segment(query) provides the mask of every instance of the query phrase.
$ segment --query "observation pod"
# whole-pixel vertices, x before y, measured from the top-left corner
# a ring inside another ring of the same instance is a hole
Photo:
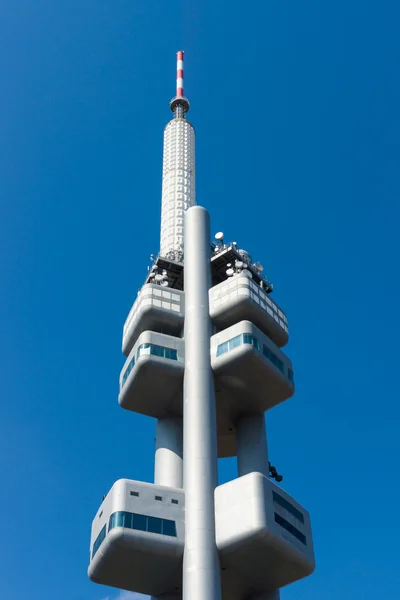
[[[123,408],[152,417],[161,418],[168,414],[182,414],[182,397],[184,366],[184,343],[182,339],[151,331],[145,331],[139,336],[131,351],[120,374],[120,391],[118,401]]]
[[[280,308],[269,296],[263,288],[252,281],[249,277],[242,275],[236,275],[211,288],[209,292],[210,304],[210,315],[214,323],[219,329],[223,329],[243,320],[248,320],[253,323],[262,331],[279,347],[285,346],[288,341],[288,328],[286,315]]]
[[[211,341],[211,356],[212,366],[216,379],[217,388],[224,388],[223,396],[228,399],[229,407],[224,406],[223,410],[228,410],[232,421],[242,413],[262,413],[289,398],[294,394],[294,388],[292,364],[290,360],[269,337],[249,321],[242,321],[212,336]]]
[[[261,473],[254,472],[217,487],[215,492],[216,512],[216,536],[224,577],[234,580],[245,596],[250,593],[271,592],[311,574],[315,568],[314,553],[309,513],[284,491]]]
[[[115,483],[103,501],[92,524],[90,551],[89,578],[96,583],[155,596],[181,588],[182,582],[182,561],[184,545],[184,490],[124,479],[123,479]]]
[[[142,288],[129,313],[123,328],[122,353],[128,356],[133,346],[140,334],[147,330],[161,330],[165,333],[171,335],[179,335],[183,328],[184,322],[184,292],[166,287],[162,287],[156,284],[145,284]]]

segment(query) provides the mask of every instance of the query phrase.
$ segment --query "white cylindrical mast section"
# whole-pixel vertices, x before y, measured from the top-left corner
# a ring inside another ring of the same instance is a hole
[[[156,443],[154,484],[170,487],[183,488],[183,423],[181,417],[166,417],[157,420],[156,431]]]
[[[196,204],[195,187],[195,135],[193,126],[185,119],[172,119],[167,125],[164,132],[164,145],[162,187],[161,240],[160,238],[160,256],[169,257],[169,253],[183,253],[184,239],[184,214],[187,209]],[[175,260],[172,254],[170,259]],[[180,258],[176,255],[175,259]]]
[[[185,115],[189,108],[189,104],[183,93],[183,51],[178,51],[177,56],[177,82],[176,96],[171,102],[171,109],[174,113],[174,119],[167,124],[164,133],[163,165],[162,182],[162,203],[160,249],[160,255],[179,262],[183,261],[184,231],[184,214],[187,209],[196,204],[195,187],[195,134],[193,126],[185,119]]]
[[[210,261],[210,228],[208,212],[204,208],[197,206],[189,209],[186,214],[185,263],[184,283],[185,289],[185,359],[183,416],[184,424],[184,479],[185,501],[185,543],[183,565],[183,600],[221,600],[220,568],[216,544],[215,525],[214,492],[217,482],[217,444],[215,394],[210,354],[211,322],[209,313]]]

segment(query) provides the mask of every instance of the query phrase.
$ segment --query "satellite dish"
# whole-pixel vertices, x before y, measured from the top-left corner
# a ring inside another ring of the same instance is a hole
[[[229,267],[226,271],[226,275],[229,277],[233,276],[234,272],[234,269],[230,268]]]
[[[217,232],[215,235],[215,239],[218,241],[222,241],[224,236],[223,232]]]
[[[156,274],[155,277],[155,281],[159,282],[163,281],[164,278],[163,277],[161,274]]]
[[[235,266],[240,269],[241,268],[243,268],[244,264],[242,261],[236,261]]]
[[[165,281],[162,281],[160,285],[163,287],[167,287],[168,285],[168,281],[164,280]]]
[[[253,265],[253,266],[259,273],[263,272],[264,268],[262,264],[259,262],[255,262]]]

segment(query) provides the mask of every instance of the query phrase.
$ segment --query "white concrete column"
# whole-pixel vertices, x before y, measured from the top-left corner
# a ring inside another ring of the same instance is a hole
[[[236,423],[237,449],[238,473],[239,477],[252,472],[259,472],[269,478],[269,466],[265,419],[264,414],[252,414],[240,417]],[[245,600],[280,600],[280,593],[278,589],[272,592],[253,595]]]
[[[237,452],[238,473],[239,477],[252,472],[259,472],[269,478],[269,468],[265,421],[264,414],[252,414],[250,415],[244,415],[239,418],[235,424],[236,428]]]
[[[166,417],[157,420],[156,431],[156,441],[155,464],[154,480],[155,484],[171,487],[183,488],[183,422],[181,417]]]
[[[185,358],[183,418],[184,422],[184,478],[185,500],[185,543],[183,565],[183,600],[221,600],[221,588],[219,559],[216,545],[215,528],[214,490],[217,484],[217,445],[215,395],[210,353],[211,320],[209,314],[209,304],[208,293],[211,279],[210,264],[210,229],[208,212],[202,207],[194,206],[185,213],[185,246],[184,269],[185,305]]]

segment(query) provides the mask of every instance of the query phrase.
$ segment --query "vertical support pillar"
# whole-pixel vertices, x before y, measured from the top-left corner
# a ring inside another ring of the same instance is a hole
[[[155,463],[154,480],[155,484],[171,487],[183,488],[183,425],[182,418],[176,417],[165,417],[156,421],[156,442]],[[167,594],[156,597],[151,596],[149,600],[181,600],[181,595],[178,593]]]
[[[221,600],[221,589],[219,559],[216,546],[215,529],[214,491],[217,484],[217,445],[215,396],[210,354],[211,320],[210,322],[208,293],[210,285],[210,229],[208,212],[203,207],[195,206],[188,209],[185,215],[185,270],[184,274],[185,294],[185,358],[183,418],[184,422],[184,478],[185,500],[185,543],[183,565],[183,600]]]
[[[252,414],[242,416],[237,420],[236,425],[237,454],[238,470],[239,477],[252,472],[259,472],[269,478],[269,468],[265,421],[264,414]]]
[[[252,472],[259,472],[269,478],[269,466],[265,419],[264,414],[252,414],[242,416],[236,421],[236,427],[238,473],[239,477]],[[276,590],[271,592],[253,595],[249,600],[280,600],[280,591]]]
[[[178,417],[167,417],[157,420],[156,431],[156,442],[155,465],[154,480],[155,484],[161,485],[169,487],[183,488],[183,425],[182,418]]]

